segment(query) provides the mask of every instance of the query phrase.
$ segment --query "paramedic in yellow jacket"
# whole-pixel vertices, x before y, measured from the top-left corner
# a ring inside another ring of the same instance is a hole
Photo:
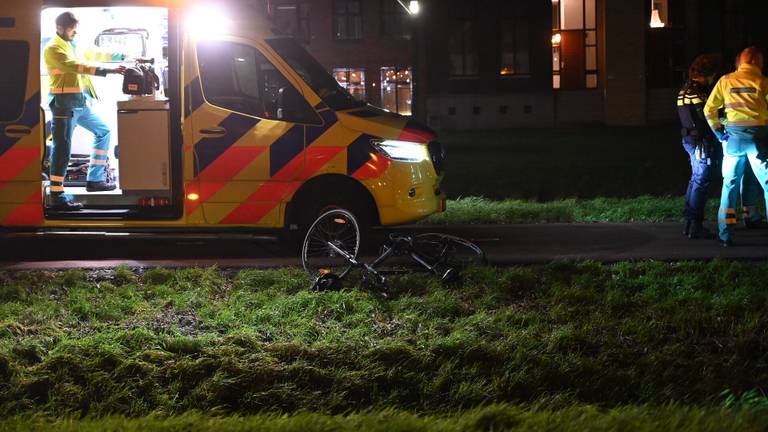
[[[710,126],[723,145],[723,160],[722,164],[723,184],[718,220],[719,236],[722,246],[732,245],[733,231],[736,220],[736,207],[740,184],[746,164],[749,163],[763,189],[764,194],[768,199],[768,166],[764,155],[758,153],[760,143],[768,137],[768,79],[762,75],[763,55],[757,48],[751,47],[741,52],[738,70],[724,76],[718,81],[710,95],[704,109],[705,116]],[[727,123],[724,127],[720,121],[718,111],[721,107],[725,109]]]
[[[83,205],[73,201],[70,196],[64,194],[64,180],[70,156],[72,135],[75,127],[79,125],[94,134],[94,142],[89,165],[86,188],[88,192],[115,190],[116,185],[106,182],[106,169],[107,156],[110,140],[110,129],[89,107],[92,99],[96,98],[96,93],[88,75],[105,76],[110,73],[123,74],[126,67],[106,68],[94,66],[84,62],[73,40],[77,32],[78,21],[71,12],[64,12],[56,18],[56,34],[44,50],[44,59],[50,79],[50,106],[53,118],[52,125],[53,145],[50,164],[50,195],[49,208],[57,210],[79,210]],[[98,61],[115,61],[124,60],[123,54],[90,53],[84,57]]]

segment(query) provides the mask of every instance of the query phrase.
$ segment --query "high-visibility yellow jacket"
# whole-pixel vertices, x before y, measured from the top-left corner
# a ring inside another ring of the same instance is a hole
[[[744,127],[768,125],[768,78],[764,77],[760,69],[756,66],[748,64],[741,64],[736,72],[725,75],[718,81],[710,95],[704,108],[704,113],[711,128],[716,131],[722,127],[718,114],[719,108],[725,108],[727,126]]]
[[[91,65],[83,61],[74,44],[63,39],[57,34],[51,40],[44,50],[44,59],[49,76],[50,87],[49,91],[50,95],[86,93],[95,98],[96,94],[95,90],[88,75],[106,76],[108,69]],[[123,54],[101,52],[88,49],[81,55],[87,61],[96,61],[101,62],[123,60]]]

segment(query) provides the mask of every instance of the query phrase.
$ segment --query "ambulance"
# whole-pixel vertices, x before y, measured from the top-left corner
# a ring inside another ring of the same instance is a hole
[[[405,224],[445,209],[445,196],[440,188],[445,155],[433,131],[413,120],[357,101],[294,39],[281,33],[254,2],[157,0],[3,0],[0,4],[0,170],[0,227],[5,231],[177,230],[181,231],[260,230],[302,232],[324,209],[345,208],[368,226]],[[51,144],[47,70],[41,63],[43,46],[55,33],[55,16],[69,10],[79,19],[77,46],[92,45],[94,49],[128,53],[128,58],[153,57],[153,68],[160,80],[152,94],[139,96],[123,93],[123,76],[91,77],[99,97],[91,106],[111,128],[108,172],[118,186],[115,191],[86,193],[81,177],[88,164],[74,165],[80,155],[87,159],[94,136],[78,128],[73,135],[73,153],[65,183],[65,192],[84,205],[80,211],[58,211],[48,207],[47,160]]]

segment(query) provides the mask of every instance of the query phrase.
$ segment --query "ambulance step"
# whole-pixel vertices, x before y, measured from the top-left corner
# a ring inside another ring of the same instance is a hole
[[[77,211],[58,211],[46,210],[45,215],[47,219],[94,219],[123,220],[136,213],[135,210],[117,209],[84,209]]]

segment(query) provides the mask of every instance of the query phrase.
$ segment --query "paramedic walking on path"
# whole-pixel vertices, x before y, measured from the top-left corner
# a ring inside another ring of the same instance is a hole
[[[710,129],[704,115],[704,105],[707,99],[707,88],[713,83],[719,62],[717,56],[710,54],[699,55],[689,67],[689,79],[679,92],[677,102],[677,111],[681,124],[682,144],[689,157],[692,171],[685,197],[684,218],[685,216],[684,235],[691,239],[704,238],[712,238],[712,234],[703,227],[704,214],[712,175],[717,169],[722,156],[718,141]]]
[[[762,75],[763,55],[757,48],[751,47],[744,50],[741,54],[739,67],[737,71],[724,76],[718,81],[707,102],[704,111],[708,122],[717,137],[723,144],[723,186],[718,217],[719,238],[723,246],[731,246],[733,237],[733,229],[736,222],[736,209],[739,185],[742,179],[746,163],[749,163],[765,194],[768,198],[768,162],[765,154],[759,154],[760,144],[768,135],[768,79]],[[719,108],[725,108],[727,124],[724,128],[720,121],[718,113]]]
[[[109,73],[123,74],[126,67],[106,68],[91,66],[82,60],[73,40],[77,32],[78,21],[71,12],[64,12],[55,19],[57,32],[44,51],[44,59],[50,78],[50,106],[53,118],[52,123],[53,146],[50,164],[50,197],[49,208],[57,210],[79,210],[83,204],[75,202],[65,194],[63,184],[69,162],[73,130],[78,125],[93,133],[95,139],[90,160],[87,178],[86,190],[90,192],[114,190],[116,186],[105,181],[107,154],[110,141],[110,129],[90,108],[91,100],[96,98],[96,93],[88,75],[105,76]],[[103,61],[117,61],[124,60],[124,55],[108,53],[89,53],[83,55],[90,60]]]

